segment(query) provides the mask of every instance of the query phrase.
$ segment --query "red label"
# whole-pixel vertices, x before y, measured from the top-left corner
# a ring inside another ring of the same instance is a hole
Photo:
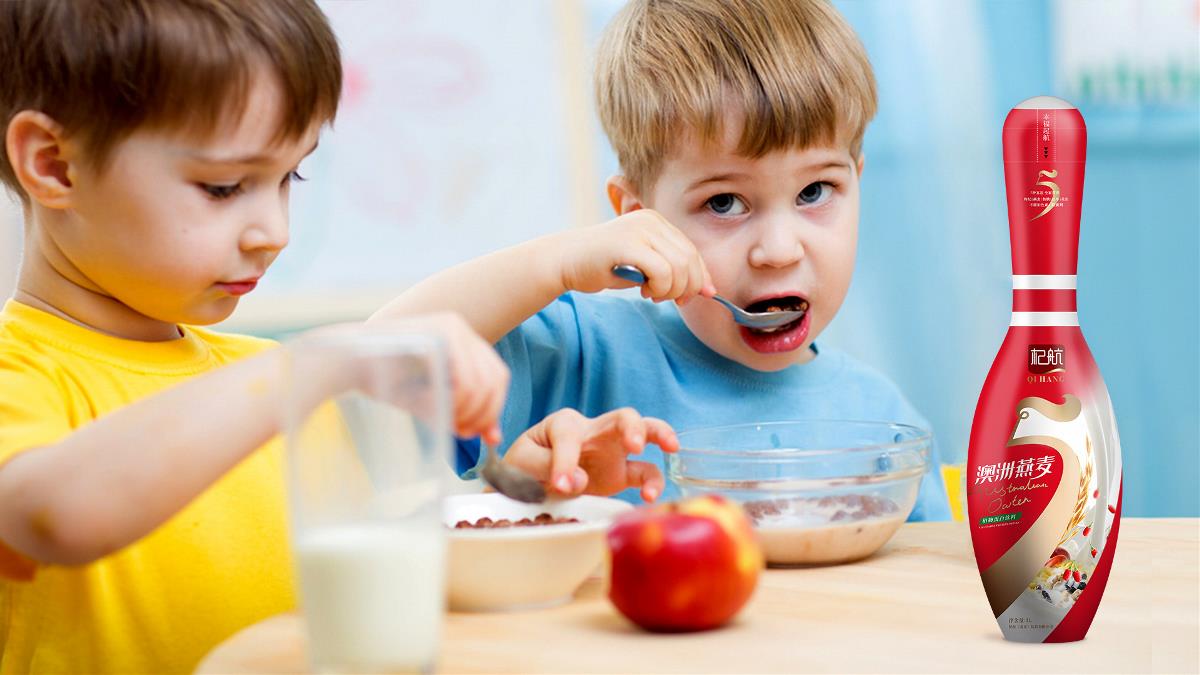
[[[1001,556],[1028,531],[1045,509],[1054,495],[1063,474],[1062,456],[1053,448],[1038,443],[1002,448],[994,454],[978,453],[968,468],[967,495],[972,531],[981,570]]]
[[[967,504],[972,526],[972,538],[980,571],[986,569],[1004,554],[1044,509],[1061,479],[1062,459],[1056,450],[1042,445],[1019,445],[1006,448],[1017,422],[1017,402],[1029,397],[1037,397],[1054,404],[1064,403],[1068,394],[1078,396],[1086,392],[1085,384],[1095,371],[1092,357],[1077,327],[1012,327],[1009,331],[983,387],[972,425],[968,457]],[[1036,506],[1036,512],[1022,513],[1021,520],[1011,521],[1021,526],[992,527],[995,523],[978,524],[981,519],[995,515],[990,510],[991,500],[977,490],[993,488],[993,481],[974,484],[981,466],[1029,458],[1038,453],[1042,456],[1055,455],[1053,484],[1027,506]],[[1061,370],[1055,364],[1060,357],[1063,365]],[[1031,371],[1045,369],[1043,374]]]

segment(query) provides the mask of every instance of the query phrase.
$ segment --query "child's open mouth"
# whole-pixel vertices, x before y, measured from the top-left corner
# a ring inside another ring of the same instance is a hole
[[[761,353],[775,353],[791,351],[802,347],[809,332],[810,318],[808,301],[798,296],[786,296],[763,299],[747,305],[745,309],[750,312],[798,311],[805,312],[799,319],[777,327],[762,329],[753,329],[739,325],[739,332],[744,342],[752,349]]]

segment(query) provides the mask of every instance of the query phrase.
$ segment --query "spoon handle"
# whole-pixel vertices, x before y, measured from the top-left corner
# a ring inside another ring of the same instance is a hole
[[[645,283],[646,278],[643,272],[635,266],[627,264],[618,264],[613,266],[612,273],[616,276],[623,279],[640,285]]]

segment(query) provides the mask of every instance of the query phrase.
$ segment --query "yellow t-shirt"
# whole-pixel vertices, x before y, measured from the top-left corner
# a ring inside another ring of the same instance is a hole
[[[171,519],[144,538],[94,563],[76,567],[34,565],[0,542],[0,673],[36,672],[190,672],[211,648],[243,627],[296,606],[291,561],[287,543],[281,442],[277,439],[260,448]],[[0,313],[0,465],[21,451],[53,443],[94,419],[162,389],[276,345],[271,341],[184,326],[181,339],[153,344],[121,339],[94,332],[10,299]],[[144,438],[147,453],[153,453],[154,438]]]

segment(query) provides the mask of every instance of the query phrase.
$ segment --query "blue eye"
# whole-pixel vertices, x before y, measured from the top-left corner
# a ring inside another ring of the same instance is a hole
[[[722,216],[732,216],[741,215],[747,212],[748,210],[743,201],[738,197],[730,193],[722,193],[709,198],[705,203],[706,207],[715,214]]]
[[[230,185],[223,185],[200,183],[197,185],[208,194],[212,198],[218,200],[225,200],[241,192],[242,188],[241,182]]]
[[[291,170],[284,179],[284,183],[293,182],[303,182],[309,180],[300,174],[298,170]]]
[[[811,183],[802,189],[797,198],[797,205],[810,205],[818,203],[825,200],[832,191],[834,187],[831,183],[823,181]]]

